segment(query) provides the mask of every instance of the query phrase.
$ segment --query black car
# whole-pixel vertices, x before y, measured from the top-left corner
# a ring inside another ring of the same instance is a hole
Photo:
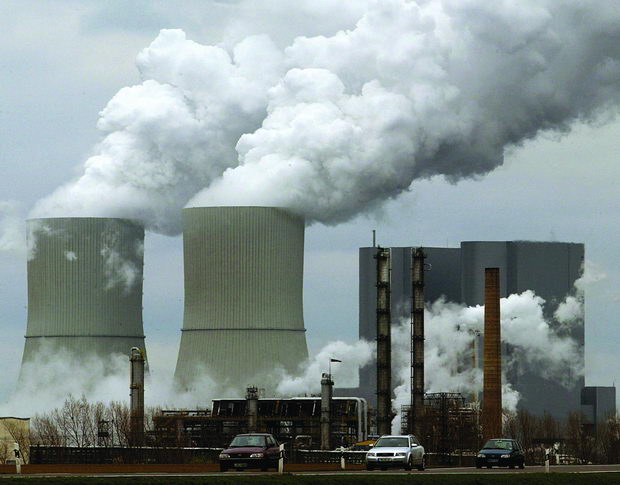
[[[227,449],[223,450],[219,457],[220,471],[226,471],[229,469],[243,470],[249,468],[261,469],[265,471],[271,468],[277,469],[280,456],[280,451],[278,443],[271,434],[261,433],[254,433],[250,434],[240,434],[235,437]]]
[[[513,439],[492,439],[487,441],[478,454],[476,460],[476,468],[481,468],[484,466],[491,469],[493,466],[514,468],[517,466],[522,469],[525,468],[525,459],[522,447],[519,442]]]

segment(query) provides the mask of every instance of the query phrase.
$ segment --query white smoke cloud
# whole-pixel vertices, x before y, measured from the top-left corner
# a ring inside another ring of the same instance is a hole
[[[128,401],[129,387],[130,364],[128,355],[115,354],[105,357],[90,355],[84,358],[45,342],[35,356],[35,360],[23,364],[19,386],[6,403],[0,404],[0,414],[26,417],[60,407],[70,395],[78,397],[83,396],[92,402]],[[145,405],[150,406],[159,406],[173,408],[201,408],[210,407],[211,400],[222,392],[214,379],[210,378],[207,372],[202,372],[190,391],[181,390],[175,385],[173,373],[177,350],[175,345],[150,343],[149,348],[149,367],[145,382]]]
[[[66,259],[70,261],[75,261],[79,258],[77,258],[77,254],[73,251],[65,251],[64,254]]]
[[[514,411],[521,397],[508,380],[506,374],[512,370],[518,371],[521,366],[527,363],[531,369],[537,369],[540,375],[548,379],[553,379],[569,388],[584,371],[582,357],[576,342],[568,336],[560,336],[554,331],[552,322],[546,320],[543,312],[545,301],[529,290],[519,294],[514,294],[500,300],[502,344],[511,346],[510,355],[504,355],[502,395],[504,409]],[[473,394],[482,392],[482,370],[473,366],[474,351],[473,342],[477,335],[482,335],[484,328],[484,306],[467,307],[440,299],[425,309],[425,383],[427,392],[460,392],[470,399]],[[393,359],[397,369],[394,408],[399,412],[401,406],[410,404],[410,322],[406,319],[393,329]],[[393,429],[400,429],[400,415],[393,423]],[[572,325],[581,325],[580,321],[571,320]]]
[[[182,30],[164,30],[136,59],[143,83],[120,91],[102,112],[98,126],[105,136],[85,164],[83,174],[34,206],[33,215],[99,215],[140,219],[152,230],[171,234],[180,231],[179,211],[183,206],[257,204],[285,206],[323,224],[345,221],[407,191],[416,179],[441,173],[451,180],[487,173],[503,163],[504,150],[546,131],[566,132],[575,120],[587,121],[617,109],[620,96],[620,11],[610,4],[584,0],[526,0],[521,2],[470,0],[393,0],[363,4],[355,27],[325,36],[299,37],[282,50],[264,36],[249,37],[230,47],[206,46],[187,40]]]
[[[319,393],[321,389],[320,381],[323,373],[328,372],[330,359],[334,358],[342,361],[341,363],[335,362],[331,364],[332,376],[336,386],[340,388],[354,387],[358,385],[358,369],[370,362],[375,353],[375,346],[367,341],[361,340],[351,344],[340,341],[330,342],[315,355],[301,365],[302,372],[298,375],[290,375],[282,370],[271,378],[277,382],[274,395],[281,396],[298,396],[310,393]]]
[[[607,279],[607,275],[603,268],[598,264],[590,260],[584,260],[581,277],[575,281],[574,285],[578,292],[582,295],[588,287],[606,279]]]
[[[35,216],[93,216],[122,217],[141,220],[152,230],[171,234],[180,232],[179,212],[190,198],[216,178],[229,166],[236,163],[235,144],[241,135],[258,127],[264,114],[267,88],[275,82],[281,55],[268,38],[261,36],[248,38],[237,44],[230,53],[219,47],[201,45],[186,39],[184,32],[177,30],[163,30],[152,44],[138,55],[137,64],[144,82],[139,85],[121,89],[101,112],[97,127],[105,136],[95,149],[95,153],[85,162],[83,174],[76,180],[58,189],[48,197],[38,202],[31,213]]]
[[[124,258],[119,252],[112,248],[108,247],[104,247],[101,251],[101,255],[104,259],[105,267],[106,284],[105,289],[109,290],[118,286],[122,288],[125,293],[129,293],[134,286],[136,282],[141,276],[141,271],[134,262]]]
[[[111,231],[104,234],[102,248],[100,253],[104,260],[104,271],[106,279],[106,284],[105,289],[109,290],[119,286],[127,294],[131,291],[134,286],[142,277],[142,273],[141,269],[135,261],[121,254],[119,247],[120,242],[118,232]],[[143,257],[144,246],[142,240],[138,239],[135,243],[134,252],[139,258]]]

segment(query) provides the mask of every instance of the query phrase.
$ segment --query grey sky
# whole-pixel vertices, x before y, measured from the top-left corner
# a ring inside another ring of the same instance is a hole
[[[618,357],[620,298],[620,256],[616,249],[620,239],[620,210],[619,183],[620,121],[613,120],[593,127],[578,125],[565,137],[541,137],[511,151],[503,166],[480,180],[468,180],[452,185],[438,178],[413,183],[412,191],[385,205],[380,215],[359,218],[336,227],[312,226],[306,232],[305,318],[311,352],[335,337],[352,341],[357,337],[357,247],[370,244],[371,229],[377,229],[381,245],[456,245],[462,240],[551,239],[586,243],[586,257],[607,273],[607,278],[587,289],[586,328],[586,382],[590,385],[609,385],[620,376]],[[98,113],[120,88],[140,81],[134,65],[135,55],[155,38],[160,28],[181,28],[197,42],[229,44],[249,33],[267,33],[281,46],[297,35],[331,34],[339,28],[351,27],[362,2],[345,2],[335,15],[328,2],[266,2],[259,8],[243,2],[37,1],[14,0],[0,3],[0,121],[0,200],[18,200],[24,216],[36,201],[76,176],[81,165],[99,139],[96,125]],[[152,345],[151,355],[166,358],[164,366],[174,365],[182,318],[182,259],[180,239],[150,234],[146,235],[144,316],[147,345]],[[27,313],[25,260],[14,253],[0,253],[0,322],[4,337],[0,349],[5,376],[0,387],[5,397],[19,368]]]

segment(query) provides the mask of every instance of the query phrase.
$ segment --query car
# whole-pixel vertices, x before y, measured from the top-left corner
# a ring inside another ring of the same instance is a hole
[[[380,437],[374,445],[366,455],[366,470],[373,470],[377,468],[384,470],[390,467],[401,467],[406,470],[410,470],[414,467],[421,471],[425,469],[425,460],[426,460],[424,447],[420,445],[419,440],[413,435],[386,435]]]
[[[225,472],[230,469],[244,470],[245,469],[260,469],[265,472],[270,468],[275,468],[277,471],[280,455],[279,444],[271,434],[263,433],[251,433],[236,435],[228,447],[220,453],[219,458],[220,471]]]
[[[476,468],[481,468],[484,466],[491,469],[493,466],[515,468],[517,466],[522,469],[525,468],[525,459],[523,449],[517,440],[506,438],[495,438],[487,441],[484,446],[479,452],[476,459]]]

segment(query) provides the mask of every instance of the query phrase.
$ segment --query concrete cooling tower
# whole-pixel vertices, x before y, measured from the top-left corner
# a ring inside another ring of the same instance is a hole
[[[22,365],[22,375],[26,363],[39,361],[62,352],[72,354],[76,358],[105,357],[117,353],[129,355],[131,347],[144,348],[142,313],[142,281],[144,229],[129,220],[102,218],[47,218],[28,220],[29,245],[28,278],[28,321]]]
[[[195,388],[205,374],[219,385],[244,388],[251,384],[270,388],[265,376],[279,367],[293,373],[308,354],[303,319],[302,287],[303,283],[304,220],[280,208],[260,207],[211,207],[207,208],[191,208],[183,210],[185,293],[184,321],[175,378],[178,384],[187,389]]]

